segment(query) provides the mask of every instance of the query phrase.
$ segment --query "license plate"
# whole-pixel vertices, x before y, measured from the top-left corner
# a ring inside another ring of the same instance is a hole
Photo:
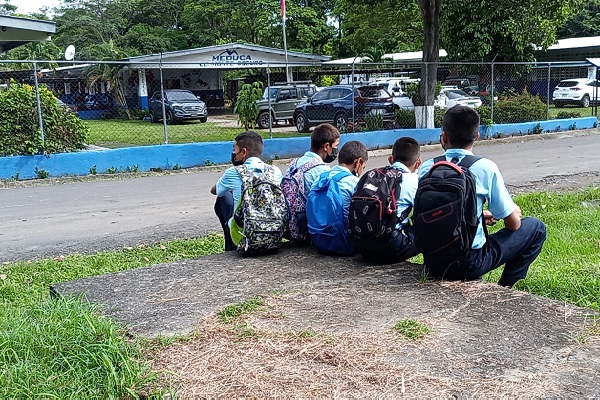
[[[368,113],[371,115],[383,115],[385,112],[385,110],[383,109],[373,109]]]
[[[563,97],[568,97],[568,94],[566,93],[561,93],[560,96]]]

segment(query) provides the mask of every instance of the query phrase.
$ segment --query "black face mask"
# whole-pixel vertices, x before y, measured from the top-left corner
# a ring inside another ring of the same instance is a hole
[[[330,163],[336,160],[338,153],[338,149],[336,148],[332,148],[332,152],[331,154],[327,154],[323,161],[326,163]]]
[[[244,160],[236,160],[235,158],[239,153],[232,152],[231,157],[231,162],[233,166],[239,166],[244,164]]]

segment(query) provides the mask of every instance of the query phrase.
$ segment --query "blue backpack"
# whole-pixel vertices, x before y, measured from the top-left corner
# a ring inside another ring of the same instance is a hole
[[[308,228],[313,246],[320,252],[329,255],[339,255],[348,256],[353,255],[355,250],[348,237],[348,221],[344,220],[344,216],[341,192],[339,188],[339,181],[351,174],[344,171],[336,174],[330,179],[329,171],[323,173],[311,189],[307,199],[306,210],[307,216]]]

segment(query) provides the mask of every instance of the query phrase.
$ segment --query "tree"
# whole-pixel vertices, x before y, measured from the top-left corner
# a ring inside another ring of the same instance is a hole
[[[17,6],[10,4],[10,0],[4,0],[4,3],[0,3],[0,15],[10,15],[14,14],[17,10]]]
[[[123,84],[121,76],[121,71],[123,65],[112,63],[103,63],[101,64],[93,64],[86,68],[84,73],[88,82],[88,86],[92,86],[97,82],[104,82],[108,84],[108,90],[114,96],[115,100],[125,111],[129,119],[132,119],[126,100],[123,88]],[[97,56],[95,57],[101,61],[113,61],[125,58],[126,55],[119,50],[115,48],[114,43],[111,41],[95,46],[91,49]]]
[[[545,49],[556,42],[557,32],[569,16],[581,8],[583,0],[483,0],[475,2],[470,0],[447,0],[444,6],[442,25],[443,46],[450,60],[465,61],[472,60],[476,61],[496,59],[498,61],[534,61],[534,45]]]
[[[557,34],[558,38],[588,37],[600,35],[600,0],[588,0],[580,12],[571,16],[559,30]]]

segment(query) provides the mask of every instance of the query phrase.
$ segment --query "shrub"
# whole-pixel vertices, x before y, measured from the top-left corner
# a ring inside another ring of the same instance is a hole
[[[540,99],[538,96],[533,96],[524,90],[521,94],[511,97],[501,97],[494,107],[494,123],[516,123],[533,121],[546,120],[546,106]]]
[[[416,121],[415,114],[413,110],[401,109],[397,109],[395,112],[395,123],[398,128],[403,128],[410,129],[416,127]]]
[[[244,84],[239,92],[238,91],[236,104],[234,108],[234,112],[238,113],[238,121],[246,130],[254,128],[258,115],[258,107],[256,103],[262,96],[262,82],[255,82],[252,84]]]
[[[582,116],[580,112],[578,111],[568,111],[564,110],[557,113],[555,119],[562,119],[575,118],[579,118]]]
[[[491,107],[487,106],[482,106],[476,109],[480,117],[480,124],[485,126],[489,126],[493,124],[492,120],[491,119]]]
[[[437,128],[441,128],[446,111],[446,109],[444,108],[438,107],[434,107],[434,126]]]
[[[75,114],[60,106],[52,92],[42,86],[39,89],[45,135],[43,143],[40,133],[35,89],[30,85],[11,81],[10,87],[0,93],[0,156],[25,155],[76,151],[85,148],[85,139],[89,128]]]
[[[373,131],[382,130],[384,127],[384,123],[383,116],[381,115],[366,115],[364,120],[365,124],[365,130],[368,131]]]

